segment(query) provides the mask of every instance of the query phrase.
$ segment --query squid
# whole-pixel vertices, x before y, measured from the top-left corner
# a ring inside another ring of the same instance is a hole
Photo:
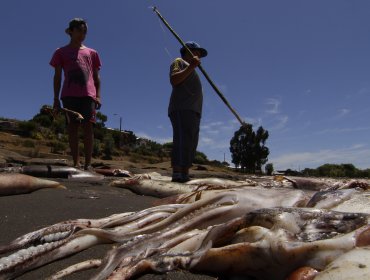
[[[55,181],[37,178],[32,176],[21,174],[0,174],[0,196],[4,196],[30,193],[36,191],[40,189],[49,188],[62,189],[66,189],[66,187]]]
[[[361,184],[350,183],[345,187],[326,188],[317,192],[301,190],[265,181],[239,181],[231,182],[205,179],[187,184],[174,184],[164,177],[153,179],[153,175],[144,175],[124,180],[126,185],[139,185],[143,182],[150,185],[168,184],[155,195],[163,198],[157,201],[156,206],[136,212],[119,213],[100,219],[80,219],[64,221],[35,231],[19,237],[8,244],[0,245],[0,279],[13,279],[31,270],[99,244],[113,244],[111,248],[102,259],[92,259],[70,266],[52,275],[48,279],[59,279],[75,272],[88,269],[96,269],[92,280],[109,279],[131,279],[149,272],[162,273],[180,269],[192,272],[213,275],[227,275],[244,278],[249,277],[260,279],[295,279],[309,270],[312,279],[328,280],[337,264],[343,265],[350,259],[350,269],[354,269],[358,261],[369,259],[370,233],[370,213],[351,206],[362,200],[363,205],[368,204],[369,194],[367,188],[360,188]],[[356,275],[364,274],[369,277],[369,271],[359,268]]]

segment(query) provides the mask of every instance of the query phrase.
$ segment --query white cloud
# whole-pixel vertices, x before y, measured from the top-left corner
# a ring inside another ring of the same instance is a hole
[[[240,123],[237,119],[233,119],[232,118],[231,123],[235,125],[236,124],[240,124]],[[245,119],[245,118],[244,117],[244,119]]]
[[[302,168],[311,167],[315,168],[323,164],[328,163],[340,164],[343,163],[353,163],[356,167],[361,168],[367,168],[370,164],[368,160],[370,157],[370,149],[367,145],[361,144],[355,144],[346,148],[334,149],[328,149],[322,150],[315,152],[299,152],[281,155],[276,157],[270,158],[269,162],[273,163],[276,169],[285,169],[289,168],[294,169]]]
[[[268,98],[265,103],[269,107],[266,111],[265,109],[265,115],[263,122],[261,117],[258,118],[258,126],[264,126],[268,127],[269,130],[281,130],[286,129],[286,126],[288,122],[289,118],[287,115],[281,113],[280,106],[281,108],[281,102],[279,99],[275,98]]]
[[[276,120],[276,124],[272,127],[271,126],[271,130],[281,130],[285,128],[288,122],[289,118],[288,116],[279,116],[274,120]]]
[[[219,127],[225,124],[223,123],[225,122],[216,121],[218,122],[211,122],[204,124],[201,125],[200,129],[205,130],[211,129],[211,130],[215,128],[213,127]]]
[[[354,144],[350,147],[353,149],[357,149],[364,148],[367,146],[364,144]]]
[[[206,121],[201,125],[200,130],[201,133],[206,134],[210,133],[211,134],[225,134],[236,131],[239,128],[240,124],[237,120],[231,119],[233,120],[225,121],[220,121],[208,122]]]
[[[163,144],[163,143],[172,142],[172,136],[170,137],[151,136],[144,132],[138,132],[134,134],[141,138],[149,139],[150,140]]]
[[[310,95],[312,92],[312,90],[310,89],[308,89],[304,91],[304,95]]]
[[[352,127],[348,128],[340,128],[326,129],[315,132],[314,134],[324,134],[341,133],[348,133],[352,132],[365,131],[370,130],[370,127]]]
[[[338,118],[343,117],[349,114],[351,110],[346,108],[343,108],[339,110]]]
[[[201,136],[199,140],[199,146],[207,146],[211,145],[213,147],[215,142],[214,139],[213,139],[209,137]]]
[[[275,98],[268,98],[265,103],[269,108],[265,111],[266,113],[271,114],[275,114],[279,113],[279,108],[281,104],[281,101]]]
[[[207,134],[211,134],[215,136],[220,134],[220,130],[207,130]]]
[[[366,87],[363,87],[356,91],[348,93],[344,96],[348,99],[354,100],[352,99],[356,98],[364,98],[364,97],[369,95],[370,93],[370,88]]]
[[[152,139],[152,137],[151,137],[147,134],[143,132],[138,132],[136,133],[135,134],[135,135],[141,138]]]
[[[235,119],[230,119],[226,121],[204,121],[201,126],[200,131],[200,137],[198,146],[198,150],[203,152],[211,159],[216,159],[221,160],[219,156],[226,152],[228,154],[229,147],[230,145],[230,141],[234,134],[240,127],[240,123]]]
[[[356,93],[359,95],[369,95],[370,93],[370,88],[362,88]]]
[[[307,115],[307,110],[301,110],[298,112],[298,116],[297,117],[299,118],[305,115],[306,113]]]
[[[230,141],[232,137],[232,134],[230,137],[226,138],[218,139],[205,136],[200,136],[199,142],[197,150],[199,150],[207,154],[208,156],[213,154],[215,151],[219,151],[221,149],[228,149],[230,145]]]
[[[262,124],[262,118],[245,118],[246,122],[253,125],[254,127],[259,126],[263,125]]]
[[[302,127],[306,128],[310,126],[311,126],[312,122],[309,120],[307,121],[305,121]]]

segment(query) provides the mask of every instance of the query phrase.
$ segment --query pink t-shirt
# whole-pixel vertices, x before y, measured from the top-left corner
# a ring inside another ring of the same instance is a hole
[[[86,47],[82,49],[70,47],[68,45],[56,50],[49,64],[54,67],[61,66],[64,73],[64,81],[61,94],[61,98],[68,96],[77,97],[84,97],[89,96],[95,99],[96,97],[96,89],[94,84],[93,73],[93,69],[100,69],[101,65],[100,59],[98,53],[93,49]]]

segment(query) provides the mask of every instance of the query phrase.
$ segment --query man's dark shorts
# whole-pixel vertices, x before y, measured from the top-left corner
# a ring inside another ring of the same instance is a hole
[[[173,111],[169,116],[172,124],[173,130],[173,138],[172,161],[171,159],[172,166],[177,166],[187,168],[191,167],[194,159],[199,138],[200,114],[196,112],[189,110]]]
[[[83,116],[84,120],[81,122],[88,122],[95,123],[96,121],[96,103],[94,99],[90,97],[72,97],[68,96],[62,98],[63,106],[65,108],[79,113]],[[66,119],[67,123],[74,122],[79,123],[79,121],[73,116],[69,114],[66,114]]]

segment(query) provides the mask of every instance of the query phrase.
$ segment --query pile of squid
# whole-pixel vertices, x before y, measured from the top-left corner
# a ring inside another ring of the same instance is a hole
[[[294,177],[265,177],[236,181],[212,178],[192,180],[184,184],[170,182],[169,178],[153,174],[145,174],[114,181],[111,186],[128,188],[137,193],[160,197],[155,206],[141,211],[116,214],[100,219],[81,219],[65,221],[20,236],[8,244],[0,244],[0,279],[13,279],[29,271],[80,252],[98,244],[112,244],[111,248],[102,259],[90,259],[66,268],[52,275],[47,279],[61,279],[66,276],[83,270],[94,269],[96,274],[90,279],[133,279],[147,273],[165,273],[176,270],[182,270],[214,276],[239,277],[243,279],[313,279],[317,280],[340,279],[370,279],[370,199],[369,184],[365,181],[352,180],[346,181],[323,180]]]

